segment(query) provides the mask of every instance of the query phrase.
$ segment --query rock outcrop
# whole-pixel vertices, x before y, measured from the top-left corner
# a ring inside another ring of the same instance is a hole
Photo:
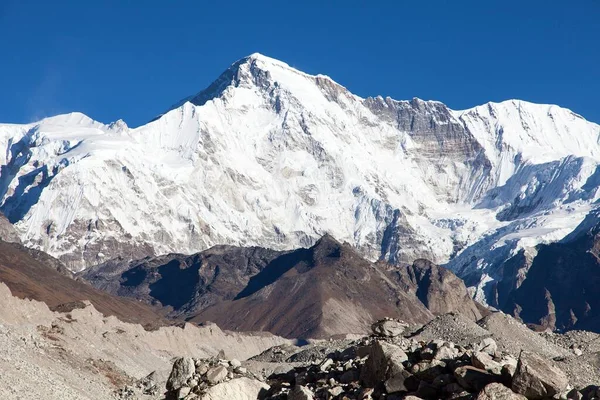
[[[280,252],[259,248],[243,248],[228,246],[219,246],[191,256],[169,255],[128,262],[116,260],[91,268],[79,275],[97,287],[113,294],[132,297],[150,304],[168,307],[170,316],[196,322],[212,321],[227,329],[247,331],[266,330],[278,335],[293,338],[327,337],[337,334],[367,334],[373,319],[388,316],[402,319],[409,323],[422,324],[441,314],[452,311],[461,313],[474,321],[482,317],[475,302],[469,297],[465,285],[452,272],[421,259],[412,265],[395,266],[382,262],[372,263],[359,255],[358,251],[346,243],[342,244],[327,234],[312,247],[286,252]]]
[[[599,387],[592,384],[571,389],[569,377],[552,360],[531,351],[523,351],[516,355],[500,350],[504,347],[494,340],[490,331],[485,338],[469,337],[460,345],[442,338],[426,341],[420,340],[422,332],[398,334],[380,328],[392,320],[387,319],[373,323],[373,335],[355,340],[328,341],[330,348],[322,353],[323,345],[316,342],[300,347],[277,347],[253,358],[283,366],[291,360],[297,361],[273,374],[252,368],[252,372],[229,361],[221,359],[195,360],[196,374],[187,374],[187,385],[183,391],[168,383],[169,395],[187,399],[199,399],[226,400],[225,395],[207,397],[221,385],[230,385],[240,379],[246,379],[246,384],[260,391],[255,398],[277,400],[350,399],[373,400],[383,399],[398,400],[436,399],[521,400],[537,400],[543,398],[593,399]],[[171,377],[179,377],[183,360],[176,360]],[[218,371],[219,379],[214,379],[210,371]],[[190,359],[186,363],[193,366],[194,362]]]
[[[1,241],[17,243],[21,243],[20,237],[15,229],[8,219],[0,212],[0,239]]]
[[[247,371],[237,359],[227,360],[218,357],[203,359],[195,359],[183,357],[178,359],[174,362],[172,370],[166,385],[167,390],[166,399],[171,400],[185,399],[190,400],[194,399],[215,400],[252,400],[264,397],[269,389],[269,385],[260,380],[252,373]]]

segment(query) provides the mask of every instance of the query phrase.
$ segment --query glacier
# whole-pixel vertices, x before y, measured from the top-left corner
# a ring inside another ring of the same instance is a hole
[[[325,232],[351,244],[369,259],[401,263],[424,257],[449,267],[465,278],[478,299],[486,301],[486,287],[498,277],[499,265],[522,249],[561,239],[571,233],[596,207],[600,177],[600,127],[565,108],[516,100],[481,105],[467,110],[452,110],[440,102],[357,96],[325,75],[308,75],[272,58],[257,53],[235,62],[208,88],[185,99],[142,127],[130,128],[121,120],[105,125],[79,113],[60,115],[29,124],[0,124],[0,209],[13,224],[25,244],[52,254],[75,272],[118,256],[130,259],[171,252],[193,253],[217,244],[252,245],[281,249],[311,246]]]

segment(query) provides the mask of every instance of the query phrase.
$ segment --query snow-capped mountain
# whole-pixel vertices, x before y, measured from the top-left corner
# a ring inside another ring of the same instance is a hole
[[[508,100],[457,112],[436,101],[397,101],[390,98],[360,98],[326,76],[305,74],[279,61],[255,53],[235,63],[205,90],[188,98],[148,124],[131,130],[122,120],[106,126],[78,113],[57,116],[29,125],[0,125],[0,209],[16,227],[23,242],[60,258],[76,271],[119,255],[130,259],[166,252],[194,253],[215,244],[252,245],[283,249],[312,245],[325,232],[350,243],[368,258],[404,262],[423,257],[448,266],[469,279],[481,299],[485,296],[487,283],[497,278],[498,265],[522,248],[560,239],[570,233],[594,207],[600,183],[600,127],[561,107]]]

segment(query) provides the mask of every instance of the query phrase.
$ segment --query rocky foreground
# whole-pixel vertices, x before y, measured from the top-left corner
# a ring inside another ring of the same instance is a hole
[[[286,400],[335,399],[479,399],[594,399],[600,397],[600,371],[597,366],[600,341],[598,335],[586,333],[561,335],[535,333],[505,314],[494,313],[475,324],[457,314],[447,314],[416,330],[398,320],[386,319],[373,323],[373,335],[356,339],[320,341],[301,346],[276,346],[245,362],[218,356],[206,359],[177,358],[166,385],[166,399],[269,399]]]

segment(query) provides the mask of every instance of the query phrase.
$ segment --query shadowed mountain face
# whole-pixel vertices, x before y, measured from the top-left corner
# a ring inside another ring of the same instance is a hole
[[[553,329],[571,329],[600,331],[600,298],[597,291],[600,286],[600,237],[595,230],[565,242],[539,246],[528,254],[522,252],[511,259],[504,266],[504,278],[495,288],[497,303],[493,305],[520,318],[525,322]]]
[[[420,259],[408,266],[398,268],[387,265],[387,271],[406,291],[415,295],[434,315],[440,315],[451,311],[455,311],[472,320],[478,320],[483,316],[481,311],[483,307],[474,302],[469,294],[463,281],[450,271],[424,259]]]
[[[365,333],[373,320],[387,316],[396,317],[415,324],[427,322],[439,313],[458,310],[474,320],[481,316],[461,280],[448,271],[422,259],[411,266],[394,267],[386,263],[371,263],[363,258],[349,245],[340,243],[327,234],[311,248],[280,252],[259,248],[246,248],[219,246],[191,256],[171,255],[128,262],[117,260],[94,267],[80,274],[95,286],[115,294],[134,297],[148,303],[170,307],[172,316],[183,317],[194,322],[213,321],[225,329],[249,331],[264,330],[288,337],[327,337],[332,335],[350,333]]]
[[[139,323],[149,328],[167,323],[158,310],[145,304],[130,299],[118,297],[97,289],[86,283],[73,279],[71,274],[61,262],[42,252],[26,248],[18,244],[0,241],[0,281],[7,285],[14,296],[45,302],[51,309],[65,311],[82,306],[81,301],[88,300],[93,304],[96,309],[105,315],[113,315],[124,321]]]

